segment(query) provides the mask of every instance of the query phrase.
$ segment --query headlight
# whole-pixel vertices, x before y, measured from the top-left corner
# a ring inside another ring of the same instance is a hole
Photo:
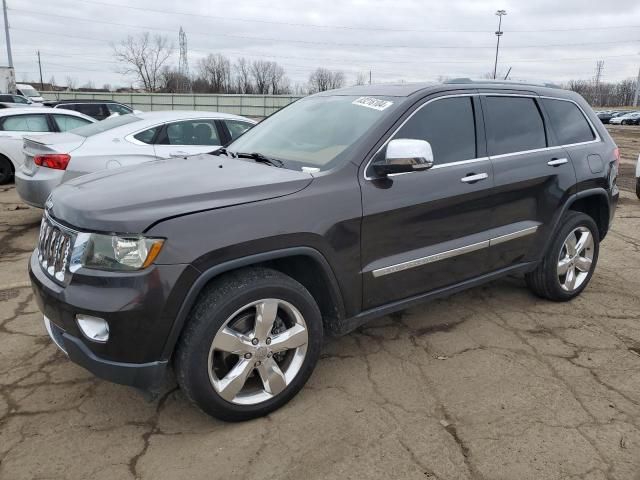
[[[77,236],[71,256],[70,269],[73,272],[82,267],[106,270],[129,271],[143,269],[150,265],[155,259],[161,250],[164,240],[139,236],[125,236],[81,233]]]

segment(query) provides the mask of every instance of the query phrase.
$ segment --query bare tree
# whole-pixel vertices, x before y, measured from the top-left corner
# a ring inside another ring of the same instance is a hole
[[[262,94],[268,94],[271,85],[272,71],[274,62],[259,60],[254,60],[251,64],[251,73],[255,88],[255,93]]]
[[[355,84],[353,85],[363,85],[367,83],[367,77],[365,73],[363,72],[358,72],[358,73],[356,76]]]
[[[77,86],[77,80],[75,77],[67,76],[65,81],[66,81],[67,86],[68,90],[74,90]]]
[[[234,84],[237,93],[246,94],[253,93],[253,85],[251,79],[251,66],[247,59],[243,57],[239,57],[233,65],[234,77],[235,79]]]
[[[207,81],[210,87],[210,91],[214,93],[228,93],[231,87],[231,65],[228,58],[220,54],[210,54],[205,58],[199,60],[198,65],[200,73],[200,77]]]
[[[159,83],[158,90],[163,92],[170,93],[175,93],[180,90],[180,86],[184,84],[185,76],[180,73],[177,69],[168,66],[164,66],[161,70]]]
[[[113,46],[114,54],[115,58],[121,65],[119,72],[125,75],[133,76],[137,82],[141,84],[146,91],[154,92],[160,87],[161,71],[162,67],[173,53],[173,47],[166,36],[158,35],[151,36],[147,31],[136,37],[130,35],[119,44]]]
[[[309,90],[311,93],[324,91],[332,89],[341,88],[345,83],[345,74],[341,71],[332,71],[322,67],[320,67],[310,74],[308,85],[309,83]]]
[[[275,95],[281,94],[285,94],[290,92],[290,83],[288,78],[286,77],[284,68],[273,61],[271,72],[271,93]]]

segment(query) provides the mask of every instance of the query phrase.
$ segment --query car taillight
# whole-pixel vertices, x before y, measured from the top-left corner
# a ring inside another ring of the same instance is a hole
[[[66,169],[71,158],[69,154],[45,154],[41,155],[35,155],[33,160],[36,165],[54,169],[62,170],[66,170]]]
[[[618,147],[616,147],[613,152],[614,154],[615,159],[615,163],[616,167],[619,167],[620,159],[620,151]]]

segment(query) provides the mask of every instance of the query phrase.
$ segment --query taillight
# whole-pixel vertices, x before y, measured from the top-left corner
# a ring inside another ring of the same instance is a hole
[[[35,155],[33,160],[36,165],[54,169],[62,170],[66,170],[66,169],[71,158],[69,154],[45,154],[41,155]]]
[[[618,147],[616,147],[613,152],[614,154],[615,159],[615,163],[616,167],[619,167],[620,159],[620,151]]]

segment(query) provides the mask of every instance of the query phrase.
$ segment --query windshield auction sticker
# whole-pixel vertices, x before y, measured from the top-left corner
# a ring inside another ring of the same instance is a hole
[[[360,97],[352,102],[352,104],[374,109],[377,110],[382,111],[384,110],[393,104],[393,102],[379,99],[371,97]]]

